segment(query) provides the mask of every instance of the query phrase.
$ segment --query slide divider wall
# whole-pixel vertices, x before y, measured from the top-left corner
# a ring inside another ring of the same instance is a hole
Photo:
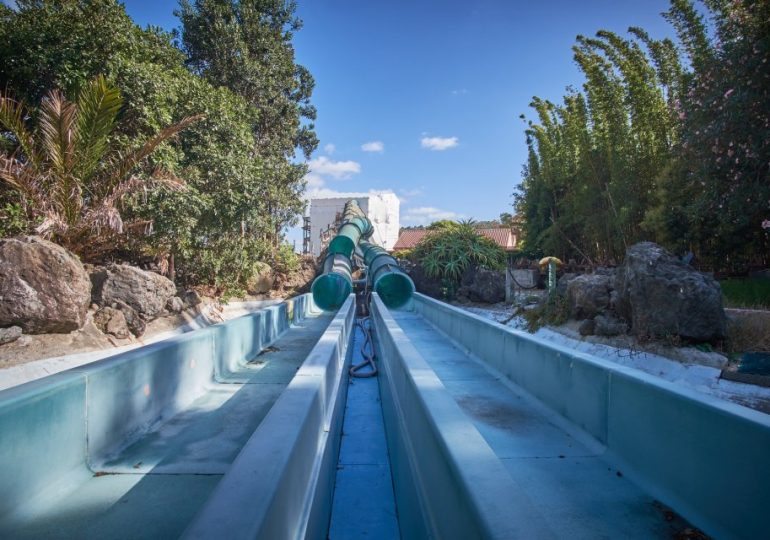
[[[376,345],[382,403],[402,538],[553,538],[546,520],[534,506],[525,491],[511,478],[503,464],[456,402],[375,293],[372,297],[371,306]]]

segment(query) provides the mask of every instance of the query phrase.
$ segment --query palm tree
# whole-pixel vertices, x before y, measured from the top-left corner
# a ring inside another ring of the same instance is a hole
[[[59,90],[51,90],[41,101],[35,130],[28,129],[30,116],[22,104],[0,93],[0,123],[15,140],[17,147],[14,152],[0,156],[0,181],[18,192],[29,214],[37,218],[36,233],[53,239],[78,253],[105,241],[113,233],[119,234],[136,223],[124,223],[118,207],[125,195],[148,184],[160,184],[177,190],[183,183],[169,172],[156,170],[148,181],[133,173],[159,146],[203,116],[190,116],[162,130],[134,150],[123,154],[111,144],[110,136],[114,130],[123,101],[119,90],[99,75],[83,88],[75,102],[69,102]]]

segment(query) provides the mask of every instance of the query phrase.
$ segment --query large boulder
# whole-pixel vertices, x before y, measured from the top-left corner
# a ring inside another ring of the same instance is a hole
[[[142,270],[133,266],[112,264],[108,267],[100,267],[91,273],[91,280],[93,284],[92,298],[95,303],[101,306],[110,306],[114,303],[120,301],[131,307],[145,320],[151,320],[158,316],[164,308],[168,300],[176,294],[176,287],[172,281],[156,273]]]
[[[644,242],[632,246],[627,250],[625,262],[616,271],[616,311],[631,324],[632,332],[641,337],[655,337],[678,336],[687,340],[702,342],[723,339],[726,334],[726,317],[723,309],[720,285],[712,278],[688,266],[658,245],[650,242]]]
[[[418,263],[413,263],[407,260],[400,260],[400,265],[405,272],[411,277],[417,291],[434,298],[440,299],[444,297],[444,291],[440,278],[435,278],[428,276],[423,267]]]
[[[557,294],[562,297],[566,297],[567,293],[567,288],[570,282],[580,275],[580,274],[568,272],[558,278],[556,290]]]
[[[505,301],[505,277],[503,273],[482,267],[469,267],[463,275],[460,288],[457,292],[458,296],[463,296],[475,302],[494,303]]]
[[[81,262],[76,256],[60,246],[37,237],[20,237],[0,240],[0,327],[20,326],[26,334],[55,333],[68,333],[83,327],[91,298],[91,281]]]
[[[611,337],[627,333],[628,327],[627,323],[618,319],[610,314],[600,314],[595,317],[594,322],[594,334],[598,336]]]
[[[592,318],[610,307],[610,294],[613,280],[611,276],[603,274],[584,274],[576,277],[568,281],[566,288],[566,295],[570,309],[571,316],[576,319],[583,319]]]

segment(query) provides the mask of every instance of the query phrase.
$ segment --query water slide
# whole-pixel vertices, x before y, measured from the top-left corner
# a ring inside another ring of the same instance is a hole
[[[763,504],[770,499],[770,416],[688,390],[650,375],[544,341],[413,292],[391,260],[375,249],[367,259],[359,237],[350,252],[335,253],[327,272],[334,309],[322,309],[310,294],[238,318],[1,391],[0,395],[0,538],[294,539],[427,538],[685,538],[696,528],[715,538],[768,538],[770,521]],[[407,297],[387,295],[380,278],[390,275]],[[369,260],[366,278],[352,278],[353,268]],[[365,369],[351,373],[351,367],[372,360]]]

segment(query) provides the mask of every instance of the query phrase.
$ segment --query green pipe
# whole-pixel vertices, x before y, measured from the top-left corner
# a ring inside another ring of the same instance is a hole
[[[339,309],[351,292],[353,287],[351,258],[358,247],[367,268],[367,278],[370,288],[376,291],[388,308],[397,308],[403,306],[411,297],[415,289],[413,282],[399,267],[395,259],[382,248],[366,241],[373,233],[373,226],[361,209],[356,200],[350,200],[345,205],[342,222],[336,235],[329,244],[328,253],[323,265],[322,274],[314,280],[311,291],[317,307],[329,311]]]
[[[311,289],[316,305],[326,311],[338,310],[352,291],[352,255],[361,238],[369,238],[373,232],[373,226],[361,209],[356,200],[350,200],[345,204],[342,222],[336,235],[329,244],[328,253],[323,265],[322,274],[314,280]]]
[[[322,274],[314,280],[311,290],[315,304],[320,308],[326,311],[333,311],[339,309],[352,291],[352,265],[349,257],[341,254],[329,253],[324,261]]]
[[[364,241],[358,244],[368,270],[368,278],[370,286],[380,297],[388,308],[398,308],[404,305],[411,297],[415,290],[413,282],[409,276],[401,270],[396,260],[381,247]]]
[[[331,253],[341,254],[351,258],[356,247],[361,239],[367,239],[373,234],[373,226],[361,209],[356,200],[351,200],[346,203],[343,213],[342,222],[335,237],[329,244],[328,252]]]

